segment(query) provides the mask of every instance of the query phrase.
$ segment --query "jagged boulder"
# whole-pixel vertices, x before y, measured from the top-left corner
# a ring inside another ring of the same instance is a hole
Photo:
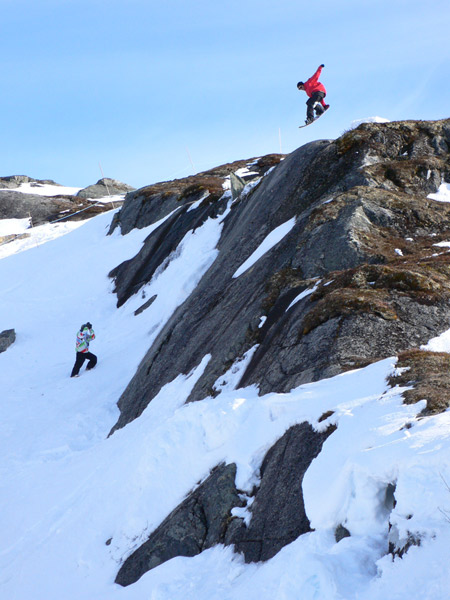
[[[0,191],[0,219],[18,219],[31,218],[32,225],[39,225],[57,219],[63,210],[69,210],[74,205],[69,201],[58,197],[56,198],[44,197],[40,195],[27,194],[11,190]]]
[[[115,581],[122,586],[127,586],[135,582],[147,571],[176,556],[194,556],[218,543],[223,542],[233,507],[243,505],[235,487],[236,464],[229,465],[219,465],[204,482],[179,505],[150,536],[147,541],[128,557],[120,569]]]
[[[291,427],[266,454],[260,470],[261,482],[251,506],[251,519],[248,527],[241,521],[240,526],[235,522],[227,537],[227,542],[234,544],[235,550],[243,553],[246,562],[264,561],[270,559],[282,548],[296,539],[301,535],[311,530],[310,523],[305,511],[302,486],[303,478],[312,461],[319,453],[325,440],[335,429],[331,428],[322,433],[315,432],[307,422]]]
[[[120,417],[112,432],[138,417],[163,385],[198,365],[206,353],[212,356],[190,395],[189,402],[220,394],[215,384],[250,347],[255,350],[237,386],[256,384],[261,392],[288,391],[298,385],[366,365],[375,360],[401,353],[399,366],[408,366],[391,383],[409,384],[411,376],[421,387],[404,399],[409,403],[422,398],[424,388],[431,399],[425,415],[448,408],[446,374],[425,378],[431,360],[437,373],[448,367],[448,355],[411,350],[450,327],[450,252],[436,243],[448,240],[450,206],[426,198],[444,180],[450,180],[450,120],[429,123],[411,122],[363,125],[334,141],[322,140],[303,146],[281,161],[249,194],[236,197],[224,221],[218,256],[189,298],[174,313],[152,345],[119,401]],[[174,556],[191,556],[216,543],[231,544],[249,562],[270,559],[284,546],[311,529],[303,504],[302,482],[305,472],[334,428],[318,434],[307,422],[291,427],[268,452],[260,468],[260,484],[251,494],[246,507],[250,522],[231,510],[245,501],[246,495],[234,486],[235,465],[221,465],[168,516],[143,545],[125,561],[115,581],[127,586],[149,569]],[[166,217],[164,223],[150,234],[137,256],[113,270],[119,306],[143,287],[187,232],[222,213],[230,201],[215,178],[208,186],[192,185],[184,196],[180,182],[129,195],[113,227],[120,225],[123,234],[136,226],[144,226]],[[277,227],[289,221],[293,224],[284,237],[240,275],[238,270]],[[391,553],[401,555],[416,538],[397,539],[393,527],[389,540]],[[395,484],[387,485],[386,509],[393,511]],[[342,523],[334,532],[337,542],[351,534]]]
[[[16,334],[14,329],[8,329],[10,330],[5,330],[0,333],[0,353],[4,352],[15,342],[16,338]]]
[[[280,549],[311,529],[304,507],[302,487],[303,476],[314,458],[318,455],[324,442],[334,429],[330,428],[322,433],[315,432],[307,422],[292,427],[278,440],[265,456],[260,471],[260,485],[254,493],[254,500],[250,508],[251,520],[247,527],[241,517],[232,517],[231,512],[234,507],[242,507],[245,503],[235,485],[236,465],[219,465],[204,482],[191,493],[161,524],[149,537],[147,541],[136,550],[125,560],[116,577],[116,583],[126,586],[135,582],[146,572],[177,556],[194,556],[206,549],[220,543],[234,546],[238,552],[242,552],[247,562],[265,561],[275,555]]]
[[[77,197],[87,199],[93,199],[104,198],[109,196],[122,195],[135,190],[135,188],[129,185],[114,179],[108,178],[102,178],[95,184],[89,186],[81,190],[77,193]]]

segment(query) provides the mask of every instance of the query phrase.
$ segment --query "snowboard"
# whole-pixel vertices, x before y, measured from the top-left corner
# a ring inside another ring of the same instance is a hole
[[[311,122],[307,123],[304,124],[299,126],[299,128],[303,128],[308,126],[312,124],[319,119],[327,112],[328,112],[329,108],[327,109],[319,115],[314,118]]]

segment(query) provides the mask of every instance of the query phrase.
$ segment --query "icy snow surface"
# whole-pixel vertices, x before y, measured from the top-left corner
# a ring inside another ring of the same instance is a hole
[[[439,188],[438,192],[434,193],[428,195],[428,198],[438,201],[443,202],[450,202],[450,184],[448,183],[442,183]]]
[[[377,116],[373,117],[369,117],[357,120],[352,121],[349,129],[353,129],[364,123],[385,123],[390,122],[389,119],[384,118],[382,117]]]
[[[256,388],[234,389],[251,352],[216,383],[221,394],[195,403],[184,403],[210,358],[206,355],[195,370],[167,384],[140,417],[108,438],[107,434],[118,417],[117,401],[152,341],[175,309],[189,295],[217,255],[223,218],[211,219],[188,235],[146,288],[118,309],[107,273],[119,263],[134,256],[157,223],[145,229],[105,236],[113,213],[103,213],[60,238],[0,260],[0,329],[16,328],[17,340],[0,358],[1,397],[0,402],[0,598],[22,600],[256,600],[447,599],[450,582],[448,563],[450,494],[444,482],[450,482],[450,413],[414,420],[424,405],[404,406],[398,389],[387,388],[386,378],[396,366],[394,357],[327,380],[301,386],[290,393],[259,396]],[[113,582],[121,563],[215,465],[223,461],[237,463],[237,486],[249,493],[258,479],[260,463],[268,449],[291,425],[307,420],[317,429],[338,424],[304,478],[305,507],[315,531],[300,537],[264,564],[247,564],[228,547],[217,546],[193,558],[178,557],[145,574],[137,583],[124,589]],[[70,380],[77,327],[90,319],[97,335],[90,348],[100,359],[95,370]],[[412,547],[402,560],[386,556],[389,520],[403,537],[410,531],[422,535],[422,547]],[[336,544],[333,529],[341,523],[353,534]],[[388,484],[396,484],[394,509],[384,501]],[[134,311],[154,293],[158,299],[136,318]],[[326,421],[318,422],[325,411],[334,411]],[[444,349],[450,349],[450,342],[442,335]],[[285,236],[293,222],[279,230]]]
[[[250,268],[265,254],[277,244],[291,231],[295,224],[295,216],[288,221],[282,224],[269,233],[263,241],[244,263],[240,266],[234,274],[232,278],[237,278]]]
[[[0,235],[4,236],[9,235],[14,235],[19,236],[25,234],[27,237],[18,237],[12,241],[10,241],[0,244],[0,259],[38,246],[73,231],[82,225],[84,221],[62,221],[58,223],[48,224],[33,227],[29,227],[29,219],[6,219],[0,221]]]

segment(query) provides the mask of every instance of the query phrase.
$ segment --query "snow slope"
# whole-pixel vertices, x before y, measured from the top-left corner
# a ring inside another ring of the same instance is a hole
[[[34,182],[29,182],[27,183],[21,183],[17,188],[13,188],[5,191],[16,191],[22,193],[45,196],[47,197],[65,195],[75,195],[83,188],[63,186],[57,184]],[[0,189],[0,194],[4,190]]]
[[[217,383],[222,392],[215,398],[187,404],[183,403],[209,360],[207,354],[194,371],[167,384],[138,419],[108,438],[107,434],[118,417],[116,402],[157,333],[216,258],[223,218],[212,219],[188,235],[144,290],[118,309],[107,272],[135,254],[155,225],[123,235],[105,236],[113,213],[103,213],[62,237],[0,260],[0,329],[16,328],[17,342],[0,356],[1,399],[0,404],[0,598],[20,600],[178,600],[299,599],[448,599],[450,573],[444,557],[450,544],[450,494],[445,482],[449,482],[450,413],[414,420],[424,405],[403,406],[400,390],[387,388],[386,378],[395,368],[395,358],[381,361],[366,368],[298,388],[287,394],[268,394],[260,398],[255,387],[235,390],[235,381],[252,352]],[[194,558],[176,558],[147,573],[135,584],[124,589],[113,582],[121,563],[209,471],[221,461],[237,462],[237,487],[249,491],[257,480],[260,464],[267,450],[292,425],[307,420],[317,429],[338,424],[304,478],[305,507],[315,531],[299,538],[266,563],[247,565],[229,548],[217,546]],[[76,329],[86,320],[92,321],[97,336],[90,349],[100,358],[96,369],[71,380]],[[387,557],[389,519],[402,539],[412,532],[422,537],[421,547],[412,547],[402,559]],[[352,535],[336,543],[333,530],[342,523]],[[133,312],[155,293],[158,299],[138,317]],[[396,508],[385,499],[390,485],[395,485]],[[335,411],[325,422],[318,419],[327,411]]]

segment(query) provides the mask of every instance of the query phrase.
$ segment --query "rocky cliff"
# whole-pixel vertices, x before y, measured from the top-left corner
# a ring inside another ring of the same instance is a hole
[[[218,394],[232,367],[246,356],[251,356],[237,386],[257,385],[261,394],[271,391],[281,392],[401,353],[402,360],[440,401],[429,404],[429,410],[444,410],[449,404],[445,384],[427,381],[429,370],[422,368],[431,355],[417,350],[426,341],[450,327],[450,254],[437,244],[448,239],[450,205],[427,198],[450,178],[450,120],[431,122],[402,122],[362,125],[335,140],[323,140],[307,144],[286,157],[274,156],[231,164],[187,179],[151,186],[130,193],[113,225],[126,232],[161,220],[138,254],[112,271],[119,306],[140,292],[169,259],[186,234],[221,214],[224,222],[216,259],[188,299],[175,312],[144,357],[136,373],[119,400],[120,418],[111,433],[136,419],[163,387],[181,373],[187,374],[208,354],[212,357],[189,397],[190,402]],[[305,423],[292,427],[267,454],[262,465],[260,483],[252,498],[250,523],[231,515],[231,508],[248,502],[235,487],[233,465],[219,465],[121,566],[116,582],[126,585],[137,579],[147,570],[176,555],[191,556],[219,542],[233,545],[250,561],[269,559],[283,546],[311,528],[303,508],[301,484],[303,475],[333,427],[319,433]],[[239,194],[224,193],[223,185],[230,172],[244,174],[248,184]],[[445,364],[446,357],[437,357],[437,365]],[[142,313],[148,304],[143,293]],[[277,243],[268,243],[278,231]]]

